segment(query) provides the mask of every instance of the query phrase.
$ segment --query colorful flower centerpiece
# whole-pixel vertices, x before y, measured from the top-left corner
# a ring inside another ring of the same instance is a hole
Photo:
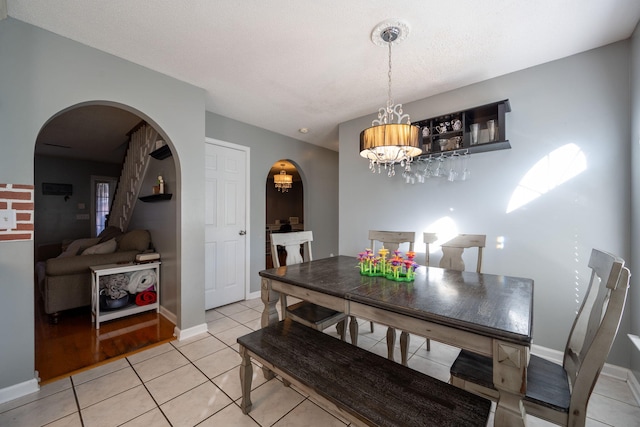
[[[390,251],[382,246],[376,257],[371,249],[366,249],[365,251],[358,254],[358,265],[361,275],[372,276],[382,276],[395,281],[413,281],[415,278],[415,271],[418,265],[414,260],[415,256],[415,252],[409,250],[406,254],[407,258],[403,258],[398,250],[394,251],[394,256],[389,259],[386,258]]]

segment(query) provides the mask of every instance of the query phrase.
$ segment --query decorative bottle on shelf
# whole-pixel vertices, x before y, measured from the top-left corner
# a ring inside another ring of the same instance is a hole
[[[159,190],[159,194],[164,194],[164,181],[162,176],[158,176],[158,182]]]

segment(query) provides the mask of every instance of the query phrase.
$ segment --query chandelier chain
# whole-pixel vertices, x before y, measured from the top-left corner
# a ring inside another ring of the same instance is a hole
[[[393,114],[393,110],[392,89],[392,57],[391,52],[392,46],[391,48],[392,43],[390,40],[388,43],[388,94],[387,109],[390,114]]]

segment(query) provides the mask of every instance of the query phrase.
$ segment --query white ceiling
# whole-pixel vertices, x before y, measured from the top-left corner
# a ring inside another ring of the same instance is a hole
[[[333,150],[338,150],[337,123],[367,115],[375,118],[378,109],[387,102],[387,49],[371,43],[371,31],[383,20],[401,20],[410,26],[407,39],[393,48],[393,97],[396,102],[405,103],[629,38],[640,18],[640,1],[636,0],[334,0],[191,0],[187,1],[149,0],[7,0],[8,15],[202,88],[206,91],[206,110]],[[309,128],[308,134],[299,133],[299,128]]]

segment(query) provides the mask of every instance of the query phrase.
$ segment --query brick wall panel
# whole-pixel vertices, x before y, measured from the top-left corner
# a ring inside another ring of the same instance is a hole
[[[0,230],[0,242],[5,242],[25,240],[33,240],[33,235],[34,225],[33,221],[34,215],[34,186],[27,184],[0,184],[0,209],[12,209],[16,210],[16,228],[9,230]]]

